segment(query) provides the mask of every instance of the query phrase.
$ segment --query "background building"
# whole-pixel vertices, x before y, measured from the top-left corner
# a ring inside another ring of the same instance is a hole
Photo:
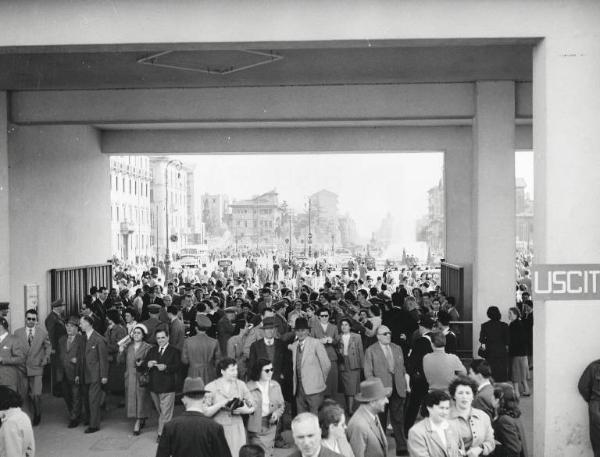
[[[205,227],[206,235],[211,237],[220,236],[225,232],[225,221],[229,206],[229,198],[227,195],[219,194],[208,194],[204,193],[201,198],[202,217]]]
[[[175,161],[171,161],[165,157],[150,157],[150,165],[154,179],[150,194],[153,216],[151,220],[151,225],[153,237],[152,250],[152,257],[157,258],[161,261],[165,259],[167,245],[171,255],[171,260],[175,260],[175,255],[181,247],[187,244],[188,228],[188,192],[187,179],[189,170],[184,167],[178,168]],[[167,229],[167,218],[168,220],[168,232]]]
[[[516,178],[516,192],[515,196],[516,218],[516,238],[517,248],[521,250],[531,251],[533,247],[533,201],[526,189],[527,187],[526,181],[522,178]]]
[[[113,256],[124,261],[137,262],[146,260],[153,254],[150,248],[153,243],[151,223],[151,201],[150,196],[153,179],[149,158],[145,156],[110,156],[111,217],[111,247]]]
[[[195,166],[189,167],[189,165],[186,172],[187,200],[187,216],[188,236],[186,240],[188,244],[205,244],[205,225],[203,221],[202,200],[200,189],[200,181],[196,179]]]
[[[341,244],[341,237],[338,220],[338,195],[326,189],[323,189],[309,196],[310,206],[310,230],[312,234],[312,243],[314,248],[319,249],[323,252],[331,250],[333,246]]]
[[[278,247],[281,231],[280,226],[281,222],[282,210],[278,201],[278,193],[274,190],[264,194],[256,196],[248,200],[235,201],[228,206],[231,208],[231,222],[230,231],[238,247],[243,246],[252,249],[274,249]]]

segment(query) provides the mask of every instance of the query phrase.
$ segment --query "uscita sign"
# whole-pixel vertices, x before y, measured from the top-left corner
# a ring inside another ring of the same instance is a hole
[[[533,270],[532,285],[532,294],[534,299],[539,300],[600,300],[600,265],[596,264],[547,264],[534,266]]]

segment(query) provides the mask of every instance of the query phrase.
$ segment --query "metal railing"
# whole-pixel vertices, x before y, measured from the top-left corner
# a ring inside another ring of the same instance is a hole
[[[66,315],[77,314],[79,311],[84,298],[88,294],[91,287],[93,286],[110,288],[112,284],[112,264],[101,264],[67,268],[55,269],[50,270],[50,278],[51,300],[54,301],[61,297],[66,306]]]

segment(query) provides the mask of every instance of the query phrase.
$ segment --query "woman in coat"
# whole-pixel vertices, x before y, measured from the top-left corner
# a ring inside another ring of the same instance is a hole
[[[241,447],[246,443],[246,433],[241,415],[252,414],[254,410],[252,397],[245,383],[238,379],[237,361],[230,358],[225,358],[219,361],[217,367],[220,377],[206,385],[205,390],[209,393],[205,396],[207,406],[205,410],[205,416],[214,418],[216,422],[222,425],[232,456],[237,456]],[[231,402],[235,399],[239,401],[236,409]]]
[[[139,386],[139,377],[141,373],[141,366],[148,352],[152,346],[144,341],[147,331],[147,327],[143,324],[137,324],[133,329],[131,333],[132,340],[124,346],[119,346],[118,362],[125,365],[125,378],[124,380],[127,418],[136,418],[136,420],[133,430],[133,435],[139,435],[142,428],[144,427],[146,418],[150,415],[152,408],[152,403],[150,395],[146,387]]]
[[[338,345],[338,353],[343,357],[340,366],[340,372],[343,390],[346,401],[346,411],[350,416],[354,410],[354,396],[358,393],[361,379],[361,375],[364,359],[364,353],[361,336],[355,333],[351,333],[351,320],[345,316],[339,322],[341,334]]]
[[[519,408],[519,400],[510,384],[504,383],[494,389],[494,396],[498,402],[498,413],[496,418],[493,423],[496,441],[500,443],[496,448],[494,452],[494,457],[528,457],[525,434],[523,425],[520,419],[521,412]]]
[[[511,378],[516,396],[518,397],[522,394],[524,396],[530,396],[530,391],[528,381],[529,374],[528,357],[528,338],[527,329],[520,317],[520,310],[516,307],[511,307],[508,312],[509,322],[509,354],[511,366]]]
[[[285,407],[284,399],[279,385],[276,381],[272,380],[273,370],[273,365],[269,360],[262,358],[250,367],[249,375],[250,380],[247,384],[255,406],[254,411],[249,417],[247,425],[249,443],[261,446],[265,451],[265,455],[269,457],[273,456],[273,452],[277,423],[283,414]]]
[[[508,356],[509,334],[508,325],[501,321],[501,314],[497,306],[490,306],[487,311],[487,315],[490,320],[481,325],[479,340],[482,348],[485,352],[485,358],[490,366],[492,371],[492,377],[495,382],[506,382],[508,379]]]
[[[33,457],[35,454],[35,440],[31,422],[28,415],[21,410],[23,401],[20,395],[14,390],[6,386],[0,386],[0,420],[3,424],[0,428],[0,457]]]
[[[407,443],[410,457],[457,457],[463,455],[464,447],[460,435],[454,426],[448,421],[448,417],[450,408],[450,396],[445,392],[438,390],[433,390],[424,397],[421,407],[421,414],[425,419],[416,423],[409,431]]]
[[[449,393],[454,402],[450,412],[450,423],[458,432],[462,441],[466,455],[470,457],[485,456],[489,455],[494,451],[495,447],[494,431],[491,424],[491,420],[487,413],[471,406],[478,388],[477,383],[469,377],[460,375],[451,382],[449,386]]]

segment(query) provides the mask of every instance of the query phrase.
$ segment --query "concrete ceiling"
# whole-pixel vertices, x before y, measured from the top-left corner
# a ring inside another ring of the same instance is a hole
[[[416,45],[404,46],[364,42],[357,46],[323,45],[288,48],[280,45],[255,47],[237,45],[232,49],[214,47],[210,49],[189,47],[148,49],[140,45],[123,50],[77,48],[58,50],[29,51],[0,49],[0,90],[45,90],[161,88],[318,85],[380,84],[430,82],[466,82],[478,80],[501,80],[532,81],[532,43],[510,43],[478,45]],[[175,66],[222,71],[254,64],[266,58],[249,54],[243,50],[252,50],[276,54],[280,60],[228,74],[208,74],[203,72],[141,64],[137,61],[166,50],[175,51],[158,58],[157,62]]]

